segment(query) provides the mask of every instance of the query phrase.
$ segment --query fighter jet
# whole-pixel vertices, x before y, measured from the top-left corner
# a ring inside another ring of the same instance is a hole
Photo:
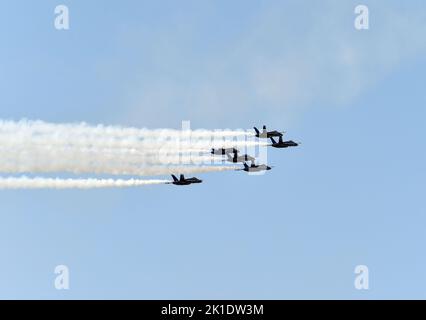
[[[202,183],[202,180],[199,179],[194,177],[190,178],[185,178],[183,174],[181,174],[179,180],[175,175],[171,175],[173,179],[173,182],[168,183],[181,186],[184,185],[188,185],[198,183]]]
[[[264,124],[263,129],[263,130],[261,133],[255,126],[254,129],[256,133],[256,135],[255,136],[259,138],[266,138],[277,137],[281,137],[283,136],[283,132],[279,132],[274,130],[275,131],[269,131],[269,133],[266,129],[266,127]]]
[[[277,142],[271,137],[272,144],[268,145],[276,148],[282,148],[295,147],[299,145],[301,143],[297,143],[291,140],[285,141],[283,141],[282,137],[279,137],[279,141]]]
[[[263,164],[259,165],[255,165],[253,162],[250,167],[247,163],[244,163],[244,168],[242,169],[237,169],[240,170],[248,172],[257,172],[270,170],[273,168]]]
[[[235,150],[232,156],[228,153],[227,156],[228,157],[227,161],[234,163],[250,161],[254,164],[255,158],[250,156],[246,154],[238,156],[237,152],[235,152],[237,150]]]
[[[229,153],[240,152],[237,149],[233,148],[221,148],[219,149],[211,149],[211,154],[216,155],[224,155]]]

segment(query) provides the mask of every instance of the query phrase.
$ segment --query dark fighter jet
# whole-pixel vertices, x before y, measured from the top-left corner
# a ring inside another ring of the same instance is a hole
[[[250,161],[254,164],[255,158],[248,155],[247,154],[241,155],[239,156],[235,150],[232,157],[228,152],[227,157],[228,157],[227,161],[234,163],[236,163]]]
[[[240,152],[237,149],[233,148],[221,148],[219,149],[211,149],[211,154],[216,155],[224,155],[229,153]]]
[[[264,124],[262,132],[259,132],[259,131],[255,126],[254,129],[256,133],[256,135],[255,136],[259,138],[266,138],[277,137],[281,137],[283,136],[283,132],[279,132],[275,130],[273,131],[269,131],[269,133],[266,129],[266,127]]]
[[[179,180],[175,175],[171,175],[173,179],[173,182],[168,183],[170,184],[179,185],[188,185],[198,183],[202,183],[202,180],[199,179],[194,177],[190,178],[185,178],[183,174],[181,174]]]
[[[285,141],[283,141],[282,137],[279,137],[279,141],[277,143],[272,137],[270,138],[272,143],[273,144],[269,145],[275,148],[282,148],[295,147],[299,145],[299,143],[297,143],[291,140]]]
[[[255,165],[253,162],[250,167],[247,163],[244,163],[244,168],[242,169],[237,169],[240,170],[248,172],[257,172],[270,170],[273,168],[263,164],[259,165]]]

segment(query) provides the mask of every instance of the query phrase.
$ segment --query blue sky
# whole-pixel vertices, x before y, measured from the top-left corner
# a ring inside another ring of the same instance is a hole
[[[30,2],[26,1],[0,2],[0,117],[4,119],[38,119],[54,122],[89,122],[153,128],[164,127],[179,128],[182,120],[190,120],[193,128],[247,128],[265,123],[271,128],[287,130],[289,137],[304,142],[300,148],[268,151],[268,161],[275,169],[262,176],[248,176],[239,171],[203,174],[204,183],[188,188],[157,186],[121,190],[0,191],[0,298],[45,298],[64,299],[87,298],[173,299],[230,298],[272,299],[295,298],[426,298],[426,259],[423,253],[425,216],[424,189],[425,173],[424,126],[426,97],[424,87],[426,70],[425,5],[423,1],[363,1],[370,8],[370,30],[357,32],[353,26],[356,1],[154,1],[89,2],[78,0]],[[70,31],[57,31],[53,26],[55,6],[63,3],[70,7]],[[61,263],[70,268],[70,290],[60,292],[54,288],[54,268]],[[353,287],[355,265],[367,264],[370,274],[370,290],[360,291]]]

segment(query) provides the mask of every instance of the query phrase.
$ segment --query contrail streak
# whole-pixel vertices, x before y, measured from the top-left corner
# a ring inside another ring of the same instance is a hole
[[[72,179],[50,178],[43,178],[39,177],[33,178],[24,177],[4,177],[0,178],[0,189],[74,189],[111,188],[117,188],[136,187],[150,185],[165,184],[169,182],[168,180],[150,180],[130,179],[126,180],[120,179],[95,179],[91,178],[85,179]]]
[[[187,131],[182,131],[166,129],[159,129],[153,130],[102,126],[92,127],[85,124],[51,124],[39,121],[22,121],[18,122],[6,121],[0,121],[0,146],[9,146],[64,146],[108,148],[132,149],[141,152],[149,152],[161,150],[167,150],[171,152],[204,152],[212,148],[241,148],[261,146],[266,146],[267,143],[249,139],[253,136],[243,131],[222,131],[218,132],[205,130]]]
[[[191,136],[195,138],[237,137],[254,136],[251,131],[241,130],[208,130],[202,129],[190,130],[160,129],[152,129],[114,126],[96,125],[89,125],[85,123],[57,124],[49,123],[41,121],[22,120],[17,122],[11,121],[0,120],[0,131],[5,132],[10,132],[23,131],[42,134],[51,134],[52,132],[71,131],[75,135],[84,135],[103,136],[119,138],[129,137],[144,138],[155,138],[159,136],[166,138],[185,136]]]
[[[99,126],[95,127],[84,124],[51,124],[39,121],[24,121],[16,122],[0,120],[0,172],[9,173],[85,173],[141,176],[186,173],[195,173],[234,170],[235,166],[223,166],[222,157],[213,156],[209,154],[211,148],[227,148],[236,147],[243,152],[243,148],[252,146],[257,147],[268,144],[255,140],[250,142],[246,136],[241,140],[230,139],[225,137],[232,132],[225,132],[223,136],[217,139],[190,139],[179,131],[166,129],[155,130]],[[195,133],[202,138],[212,131],[205,130]],[[170,139],[163,139],[162,132],[177,136]]]
[[[268,142],[256,141],[236,141],[227,139],[221,140],[176,140],[172,141],[168,140],[146,140],[124,139],[109,139],[102,137],[78,137],[50,135],[36,135],[32,136],[23,135],[18,132],[6,134],[0,132],[0,146],[48,146],[52,147],[56,146],[63,147],[65,146],[87,148],[91,147],[95,148],[126,149],[132,149],[140,152],[167,151],[176,153],[183,152],[206,152],[213,148],[238,148],[259,147],[268,146]]]
[[[224,166],[221,158],[213,157],[210,155],[183,155],[143,154],[127,152],[122,152],[118,150],[101,151],[92,149],[84,150],[73,148],[51,148],[47,147],[19,148],[8,148],[0,147],[0,172],[7,173],[59,173],[68,172],[77,174],[86,173],[124,175],[158,175],[176,173],[195,173],[233,170],[234,166]]]
[[[99,154],[95,154],[80,152],[58,152],[54,151],[44,152],[29,151],[15,152],[10,150],[6,153],[0,149],[0,172],[7,173],[63,173],[67,172],[77,174],[87,173],[121,175],[133,175],[137,176],[152,175],[158,175],[184,173],[197,173],[233,170],[234,166],[212,166],[211,163],[205,163],[197,164],[197,157],[194,162],[184,162],[186,161],[194,161],[190,159],[183,159],[181,163],[178,158],[169,157],[148,159],[141,159],[125,155],[109,154],[103,153]]]

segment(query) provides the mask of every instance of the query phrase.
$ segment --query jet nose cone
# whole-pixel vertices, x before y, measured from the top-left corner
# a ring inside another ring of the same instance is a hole
[[[267,166],[267,170],[271,170],[272,168],[269,166]]]

